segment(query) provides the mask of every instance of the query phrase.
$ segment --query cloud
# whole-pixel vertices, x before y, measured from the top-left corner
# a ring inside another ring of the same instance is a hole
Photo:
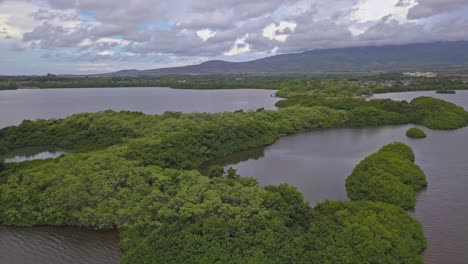
[[[276,24],[274,23],[270,24],[263,29],[263,31],[262,35],[267,38],[271,40],[275,40],[280,42],[284,42],[287,39],[288,35],[294,31],[297,25],[293,22],[281,21],[280,23]]]
[[[250,50],[250,46],[247,42],[246,44],[246,38],[247,40],[248,36],[246,36],[243,38],[237,39],[234,44],[230,50],[224,53],[224,55],[229,56],[233,56],[249,52]]]
[[[437,15],[456,10],[462,8],[468,8],[468,2],[465,0],[417,0],[417,4],[410,9],[408,15],[408,19],[418,19],[425,18]],[[399,4],[403,4],[407,1],[402,0]]]
[[[68,64],[70,69],[82,70],[76,64],[115,64],[130,68],[176,66],[211,59],[227,59],[235,61],[257,58],[277,53],[298,52],[311,49],[448,40],[467,40],[468,8],[466,0],[331,0],[181,0],[175,1],[151,0],[0,0],[0,56],[5,60],[13,60],[21,54],[36,58],[38,64],[51,65]]]
[[[358,44],[372,45],[395,44],[401,44],[422,42],[445,41],[449,41],[468,40],[468,36],[465,34],[460,34],[460,32],[464,32],[468,26],[468,19],[461,19],[455,18],[442,20],[430,27],[416,22],[401,22],[389,16],[382,19],[377,23],[372,26],[362,34],[358,36]]]
[[[214,32],[209,29],[204,29],[200,30],[196,32],[198,37],[200,37],[203,41],[207,42],[206,41],[212,37],[214,37],[216,34],[216,32]]]

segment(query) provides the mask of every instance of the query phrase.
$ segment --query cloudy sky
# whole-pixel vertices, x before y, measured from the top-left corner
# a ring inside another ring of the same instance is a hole
[[[444,40],[468,40],[468,0],[174,0],[170,1],[162,0],[0,0],[0,75],[18,74],[73,73],[83,74],[128,69],[146,69],[198,63],[212,59],[220,59],[232,61],[241,61],[279,54],[322,48],[424,42]]]

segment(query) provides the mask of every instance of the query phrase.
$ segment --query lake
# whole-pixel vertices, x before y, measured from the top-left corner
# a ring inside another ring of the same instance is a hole
[[[95,112],[110,109],[117,111],[124,110],[139,111],[149,114],[160,114],[166,111],[195,112],[215,112],[234,111],[239,109],[248,110],[255,110],[262,107],[266,109],[275,109],[274,104],[281,99],[274,96],[274,90],[247,89],[215,90],[197,90],[161,88],[97,88],[75,89],[27,89],[0,91],[0,128],[7,126],[19,124],[25,119],[63,118],[76,113],[87,112]],[[62,228],[43,227],[23,228],[0,226],[0,263],[19,264],[59,264],[63,263],[78,264],[94,264],[117,263],[121,253],[118,241],[117,231],[101,232],[72,227]],[[51,148],[46,146],[18,149],[1,158],[8,162],[17,162],[34,159],[55,158],[63,154],[63,150]]]
[[[389,98],[395,100],[404,100],[409,101],[413,99],[418,97],[425,96],[437,98],[447,101],[452,102],[467,109],[468,109],[468,90],[457,90],[455,94],[438,94],[434,91],[426,91],[404,92],[397,93],[375,94],[374,93],[373,98],[382,99]]]
[[[275,109],[274,104],[281,99],[274,96],[276,91],[272,90],[248,89],[209,90],[176,89],[156,87],[154,88],[93,88],[71,89],[25,89],[0,91],[0,128],[11,125],[16,125],[27,119],[32,120],[37,119],[60,118],[66,117],[76,113],[87,112],[94,112],[111,109],[117,111],[125,110],[134,111],[139,111],[149,114],[161,114],[167,111],[175,111],[187,113],[194,112],[215,112],[234,111],[239,109],[248,110],[255,110],[262,107],[266,109]]]
[[[70,227],[43,227],[21,228],[13,228],[0,225],[0,263],[11,264],[60,264],[64,263],[71,264],[114,264],[119,262],[120,251],[118,233],[114,231],[102,231],[98,232],[90,230]]]
[[[312,205],[325,200],[347,200],[345,181],[356,165],[365,157],[375,152],[384,145],[397,141],[404,142],[412,147],[416,156],[416,162],[425,172],[428,182],[428,187],[418,194],[416,207],[411,213],[422,223],[428,240],[428,247],[424,254],[425,263],[433,264],[446,263],[455,264],[467,263],[468,255],[468,205],[466,201],[468,194],[468,128],[449,131],[432,130],[421,127],[429,136],[425,139],[409,139],[404,134],[411,125],[372,128],[317,130],[281,138],[278,142],[265,148],[239,153],[211,163],[235,167],[240,175],[255,177],[263,185],[287,183],[296,187]],[[378,95],[375,97],[409,101],[420,96],[432,96],[456,103],[468,110],[468,91],[457,91],[457,95],[443,95],[432,92],[413,92]]]
[[[288,183],[296,187],[312,205],[323,200],[346,200],[345,180],[357,163],[366,156],[378,150],[381,146],[398,140],[410,145],[416,153],[416,162],[425,172],[429,183],[428,187],[418,195],[417,207],[411,212],[423,225],[428,241],[428,248],[424,253],[425,263],[465,263],[468,258],[468,223],[468,203],[465,202],[468,188],[468,128],[451,131],[437,131],[423,128],[429,136],[425,139],[410,139],[405,136],[406,130],[410,125],[373,128],[317,130],[281,138],[277,143],[265,148],[259,148],[233,154],[225,159],[216,161],[217,164],[230,164],[238,169],[239,174],[257,178],[262,185]],[[56,229],[47,227],[29,228],[0,227],[0,263],[63,263],[62,258],[68,263],[117,263],[120,253],[116,232],[97,232],[75,228]],[[381,97],[410,100],[415,97],[428,95],[455,102],[468,110],[468,91],[457,91],[457,95],[442,95],[431,92],[418,92],[375,95]],[[252,109],[261,107],[270,108],[278,98],[270,97],[273,91],[263,91],[248,107],[244,103],[234,100],[234,106],[221,105],[219,111],[238,109],[239,104]],[[175,110],[181,101],[174,97],[173,101],[166,103],[168,108],[151,111]],[[214,90],[209,92],[237,92],[243,90]],[[103,93],[113,94],[115,90],[105,88]],[[64,93],[59,90],[47,90],[54,99],[53,92]],[[224,104],[230,104],[229,99],[224,98]],[[202,102],[209,104],[209,100],[201,98]],[[34,115],[24,111],[23,116]],[[247,98],[236,94],[235,98]],[[194,92],[192,90],[175,90],[180,91]],[[208,91],[198,91],[203,94]],[[182,95],[182,102],[186,100]]]

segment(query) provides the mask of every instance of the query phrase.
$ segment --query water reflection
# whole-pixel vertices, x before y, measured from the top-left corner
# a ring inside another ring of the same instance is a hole
[[[255,148],[247,150],[237,152],[222,158],[215,159],[204,164],[199,169],[199,171],[204,175],[208,175],[209,169],[211,166],[215,165],[219,165],[226,166],[230,164],[236,164],[244,161],[251,160],[257,160],[263,157],[264,157],[265,150],[262,146],[261,148]]]
[[[57,158],[66,153],[65,151],[59,148],[52,147],[48,146],[37,146],[35,147],[28,147],[16,149],[0,157],[6,163],[16,163],[26,161],[46,159],[53,158]]]
[[[255,177],[263,187],[265,185],[287,183],[296,187],[312,205],[325,200],[347,200],[345,185],[346,178],[361,159],[375,152],[384,145],[397,141],[404,142],[412,147],[416,155],[416,162],[426,174],[429,186],[418,195],[416,207],[412,213],[423,225],[428,241],[428,248],[424,253],[425,263],[433,264],[444,263],[465,263],[468,258],[468,223],[468,203],[466,203],[468,184],[468,128],[450,131],[439,131],[423,128],[429,136],[425,139],[413,139],[406,137],[405,132],[411,125],[373,128],[345,129],[337,129],[313,131],[282,138],[271,146],[265,148],[262,156],[256,159],[247,152],[237,154],[236,158],[227,157],[218,161],[218,165],[232,166],[237,169],[240,175]]]

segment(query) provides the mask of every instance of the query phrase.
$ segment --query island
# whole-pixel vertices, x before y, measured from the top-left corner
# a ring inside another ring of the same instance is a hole
[[[414,138],[426,138],[427,136],[425,132],[421,129],[417,128],[411,128],[407,130],[406,135],[407,137]]]
[[[416,98],[410,102],[379,99],[368,101],[357,98],[327,98],[308,95],[308,91],[292,88],[278,91],[285,100],[278,103],[279,110],[240,111],[212,114],[167,112],[161,115],[147,115],[140,112],[110,111],[77,114],[64,119],[25,121],[20,125],[0,129],[0,155],[21,147],[34,146],[53,146],[71,151],[58,158],[0,165],[0,223],[18,226],[50,225],[55,226],[77,226],[95,229],[117,229],[120,233],[121,245],[123,252],[121,263],[187,263],[227,262],[234,263],[258,262],[267,263],[316,263],[321,262],[338,263],[347,260],[357,263],[369,261],[376,263],[422,263],[420,252],[426,247],[426,241],[420,224],[405,211],[414,207],[416,193],[427,184],[423,172],[414,163],[414,154],[408,146],[400,143],[391,144],[365,159],[358,165],[346,183],[350,202],[328,201],[311,207],[295,188],[285,184],[261,187],[255,179],[240,176],[233,168],[225,172],[219,167],[210,168],[207,176],[197,170],[206,162],[235,152],[270,145],[282,136],[318,128],[363,127],[416,123],[435,129],[454,129],[468,125],[468,114],[463,108],[442,100],[426,97]],[[367,239],[354,240],[354,236]]]
[[[436,93],[439,94],[456,94],[456,92],[457,91],[453,90],[439,89],[441,90],[437,90]]]

